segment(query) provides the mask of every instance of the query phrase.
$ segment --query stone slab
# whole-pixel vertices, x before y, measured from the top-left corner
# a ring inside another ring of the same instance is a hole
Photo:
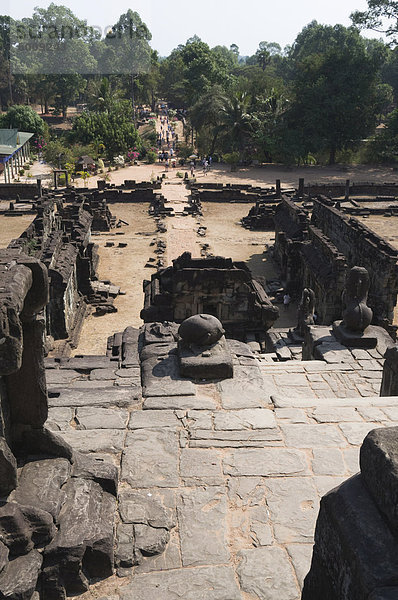
[[[57,385],[68,385],[73,381],[77,379],[82,379],[82,374],[75,370],[61,369],[50,369],[46,371],[46,380],[48,385],[56,384]]]
[[[113,386],[100,389],[93,389],[87,390],[62,388],[53,393],[49,393],[49,397],[48,401],[49,407],[59,407],[63,406],[70,407],[96,406],[101,407],[114,406],[123,407],[130,407],[137,403],[141,397],[141,392],[140,388],[118,388]]]
[[[269,405],[270,395],[276,391],[276,388],[267,388],[264,383],[259,366],[253,367],[236,366],[234,372],[234,378],[220,382],[219,386],[222,404],[225,409],[261,408]]]
[[[167,396],[163,397],[148,397],[144,399],[143,406],[144,410],[214,410],[217,408],[217,401],[213,398],[201,396]]]
[[[164,600],[242,600],[235,578],[234,570],[228,566],[214,566],[189,569],[181,569],[156,573],[144,574],[135,576],[130,584],[124,588],[120,595],[121,600],[147,600],[151,599]]]
[[[300,588],[302,589],[305,578],[310,569],[313,550],[313,544],[295,544],[287,544],[287,550],[289,555],[292,561],[293,565]]]
[[[125,429],[128,421],[129,414],[127,410],[120,409],[93,407],[79,407],[76,412],[76,419],[78,430],[105,429]]]
[[[369,432],[373,430],[381,427],[381,423],[371,423],[341,423],[340,428],[342,432],[346,438],[349,444],[354,445],[361,445]]]
[[[223,465],[224,473],[233,477],[248,476],[279,477],[303,475],[308,474],[308,467],[305,453],[299,450],[280,448],[265,448],[263,449],[240,449],[233,451],[224,458]]]
[[[186,448],[181,450],[180,465],[180,474],[186,486],[211,485],[222,485],[224,481],[221,465],[221,458],[217,450],[197,449]]]
[[[392,407],[397,406],[398,402],[398,397],[381,397],[377,396],[365,397],[355,397],[336,398],[330,397],[322,400],[322,404],[326,404],[331,407],[342,407],[346,406],[355,407],[367,406]],[[319,405],[319,401],[314,397],[284,397],[280,395],[275,395],[271,397],[276,408],[314,408]]]
[[[152,428],[176,428],[180,423],[174,411],[170,410],[144,410],[146,411],[136,410],[131,412],[130,418],[128,426],[130,430]]]
[[[141,368],[143,392],[143,397],[154,396],[186,396],[195,395],[195,387],[193,383],[187,379],[183,379],[180,375],[177,356],[172,354],[164,356],[156,356],[147,359],[142,362]]]
[[[355,360],[349,350],[344,346],[340,344],[337,341],[333,343],[323,343],[315,347],[314,352],[314,358],[324,360],[329,364],[349,363]]]
[[[103,429],[81,430],[71,430],[59,432],[59,434],[73,449],[78,450],[83,453],[98,452],[111,453],[111,454],[120,452],[123,449],[124,443],[125,432],[120,430]]]
[[[226,531],[226,523],[227,503],[224,488],[192,489],[181,493],[177,506],[177,511],[179,526],[182,560],[183,566],[193,566],[225,564],[229,562],[231,558],[225,537]]]
[[[161,430],[141,429],[127,434],[126,441],[126,447],[123,453],[121,479],[138,488],[163,487],[179,487],[178,465],[179,453],[178,439],[174,432]]]
[[[119,495],[119,510],[122,521],[127,524],[140,524],[149,525],[155,528],[163,528],[169,530],[173,529],[176,525],[176,507],[175,490],[163,488],[151,488],[143,490],[138,489],[124,488]]]
[[[284,436],[286,445],[291,448],[312,448],[316,447],[320,448],[325,447],[344,447],[346,443],[337,426],[333,425],[301,424],[281,424],[281,429]]]
[[[117,365],[117,361],[111,361],[111,359],[107,357],[103,356],[88,356],[78,356],[62,361],[60,365],[60,369],[73,369],[79,371],[90,372],[95,369],[108,369],[113,367],[113,365]]]
[[[230,411],[216,412],[214,416],[214,426],[216,430],[222,430],[226,431],[231,430],[247,430],[270,429],[277,427],[275,416],[271,409],[243,409],[238,411]]]
[[[265,483],[267,490],[266,499],[275,536],[277,542],[283,544],[295,542],[305,543],[312,542],[319,508],[318,494],[311,479],[305,477],[285,478],[268,478]]]
[[[66,430],[70,428],[72,420],[74,416],[74,409],[71,407],[58,407],[54,408],[48,408],[48,418],[46,422],[46,427],[53,431]]]
[[[249,597],[261,600],[296,600],[299,596],[299,592],[292,567],[289,560],[286,550],[276,547],[260,548],[243,550],[238,554],[241,561],[238,566],[237,571],[242,591],[250,595]]]
[[[97,381],[104,381],[115,380],[116,378],[116,371],[117,365],[115,362],[113,368],[94,369],[91,371],[89,376],[90,380]]]
[[[312,468],[315,475],[320,475],[341,476],[345,475],[347,470],[343,459],[342,452],[336,448],[314,448],[313,451]]]
[[[310,416],[319,423],[329,423],[352,422],[364,422],[357,410],[353,407],[348,407],[324,406],[322,402],[322,406],[319,406],[309,412]]]

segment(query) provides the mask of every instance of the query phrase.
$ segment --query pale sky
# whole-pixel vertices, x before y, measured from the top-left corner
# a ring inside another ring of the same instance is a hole
[[[283,47],[292,43],[303,27],[313,20],[323,24],[334,25],[338,23],[348,26],[352,23],[348,16],[355,10],[364,10],[367,6],[366,0],[202,0],[192,3],[187,0],[110,0],[64,0],[56,3],[68,6],[79,18],[86,19],[89,25],[100,27],[104,30],[115,23],[120,15],[129,8],[138,12],[149,28],[153,36],[151,46],[158,50],[161,56],[166,56],[179,44],[196,34],[211,46],[238,44],[241,55],[254,55],[260,41],[277,42]],[[30,16],[35,6],[46,7],[50,4],[50,0],[2,0],[1,13],[10,15],[15,18]],[[366,37],[380,37],[380,34],[365,32]]]

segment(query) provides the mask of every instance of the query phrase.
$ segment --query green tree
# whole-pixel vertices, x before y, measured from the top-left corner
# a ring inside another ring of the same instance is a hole
[[[351,16],[354,25],[361,29],[370,29],[386,35],[392,42],[396,42],[398,38],[398,2],[393,0],[368,0],[368,10],[364,11],[355,11]]]
[[[0,128],[14,128],[23,131],[33,133],[37,136],[47,136],[48,132],[48,128],[43,120],[30,106],[22,105],[15,105],[10,107],[6,113],[0,117]]]
[[[141,142],[133,122],[133,110],[130,102],[126,100],[122,100],[114,103],[109,110],[102,112],[86,112],[76,118],[74,122],[73,131],[73,137],[75,141],[85,144],[89,144],[93,142],[104,145],[106,157],[111,161],[117,154],[124,154],[131,148],[136,147],[140,150]]]
[[[254,130],[254,124],[252,116],[250,113],[250,98],[246,93],[235,92],[227,97],[221,109],[221,129],[226,132],[225,141],[229,151],[238,152],[240,160],[243,160],[246,149]]]
[[[294,97],[290,114],[290,124],[293,129],[302,131],[301,138],[306,140],[305,154],[310,151],[329,150],[329,164],[335,164],[336,151],[355,146],[374,129],[379,108],[378,85],[382,58],[379,52],[368,52],[365,43],[356,29],[340,26],[323,26],[314,21],[299,34],[292,48],[289,56]]]
[[[373,137],[369,142],[366,151],[369,162],[376,163],[396,164],[398,161],[398,109],[396,109],[391,112],[386,121],[386,126],[384,130]]]
[[[12,23],[12,19],[8,16],[0,15],[0,106],[5,107],[9,104],[13,104],[13,94],[12,85],[13,79],[11,74],[10,57],[10,30]]]
[[[44,150],[44,160],[54,168],[66,168],[66,165],[70,165],[74,166],[74,162],[73,155],[71,149],[64,144],[61,140],[51,140],[46,146]]]

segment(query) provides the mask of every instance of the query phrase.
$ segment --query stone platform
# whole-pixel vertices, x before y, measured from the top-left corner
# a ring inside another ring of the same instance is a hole
[[[50,394],[49,425],[77,450],[113,461],[120,469],[117,560],[119,577],[93,586],[82,598],[107,597],[126,600],[197,600],[202,597],[208,600],[299,600],[304,577],[309,570],[320,497],[358,471],[359,448],[368,432],[374,428],[398,425],[398,397],[379,398],[383,359],[379,356],[356,359],[352,353],[350,363],[329,363],[321,361],[274,363],[266,356],[257,359],[246,346],[237,342],[233,349],[234,379],[211,383],[180,380],[173,369],[173,354],[154,343],[145,362],[163,363],[170,370],[162,385],[147,382],[142,390],[146,370],[130,357],[127,368],[119,368],[119,357],[86,357],[47,362],[47,377]]]

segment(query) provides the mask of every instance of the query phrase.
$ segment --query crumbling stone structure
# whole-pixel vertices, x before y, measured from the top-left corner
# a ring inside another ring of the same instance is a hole
[[[360,465],[362,471],[323,497],[316,528],[314,549],[311,569],[305,580],[302,600],[392,600],[398,597],[398,526],[396,510],[398,491],[397,469],[398,465],[398,428],[375,429],[366,438],[361,449]]]
[[[92,292],[90,282],[96,278],[96,270],[98,263],[97,247],[91,242],[91,227],[93,216],[85,210],[83,203],[65,205],[55,198],[48,198],[43,200],[38,209],[38,215],[21,236],[10,243],[9,248],[18,248],[41,260],[49,270],[50,292],[49,302],[46,308],[46,333],[55,340],[69,339],[72,345],[76,345],[87,309],[87,303]]]
[[[105,578],[113,573],[113,536],[117,486],[117,468],[73,452],[68,444],[45,428],[48,411],[47,391],[44,364],[44,321],[41,315],[49,297],[47,268],[37,260],[24,254],[19,250],[0,251],[0,333],[2,342],[0,348],[0,596],[12,600],[29,600],[36,590],[44,600],[63,600],[66,595],[82,593],[88,589],[90,578]]]
[[[201,183],[195,182],[191,184],[188,180],[187,184],[190,188],[191,192],[191,198],[196,201],[205,202],[250,203],[259,202],[263,200],[271,199],[280,197],[280,184],[275,188],[267,188],[255,187],[248,184],[226,184],[226,185],[214,183]]]
[[[276,210],[275,219],[276,232],[275,257],[282,269],[282,277],[285,281],[291,295],[299,297],[304,287],[309,287],[314,290],[317,298],[316,312],[318,316],[318,323],[329,324],[341,314],[342,305],[341,300],[347,270],[359,264],[366,268],[370,276],[369,304],[374,314],[374,323],[388,328],[392,324],[398,289],[398,252],[383,239],[354,218],[345,215],[337,209],[323,196],[313,201],[312,214],[291,198],[285,197]]]
[[[145,304],[140,316],[145,322],[170,321],[180,323],[194,314],[203,313],[212,315],[221,320],[228,336],[244,340],[249,332],[264,332],[272,326],[279,314],[278,308],[273,306],[261,285],[253,278],[250,271],[244,263],[234,262],[230,259],[219,257],[193,260],[190,253],[185,253],[173,262],[173,266],[162,270],[152,275],[151,281],[144,281]]]

